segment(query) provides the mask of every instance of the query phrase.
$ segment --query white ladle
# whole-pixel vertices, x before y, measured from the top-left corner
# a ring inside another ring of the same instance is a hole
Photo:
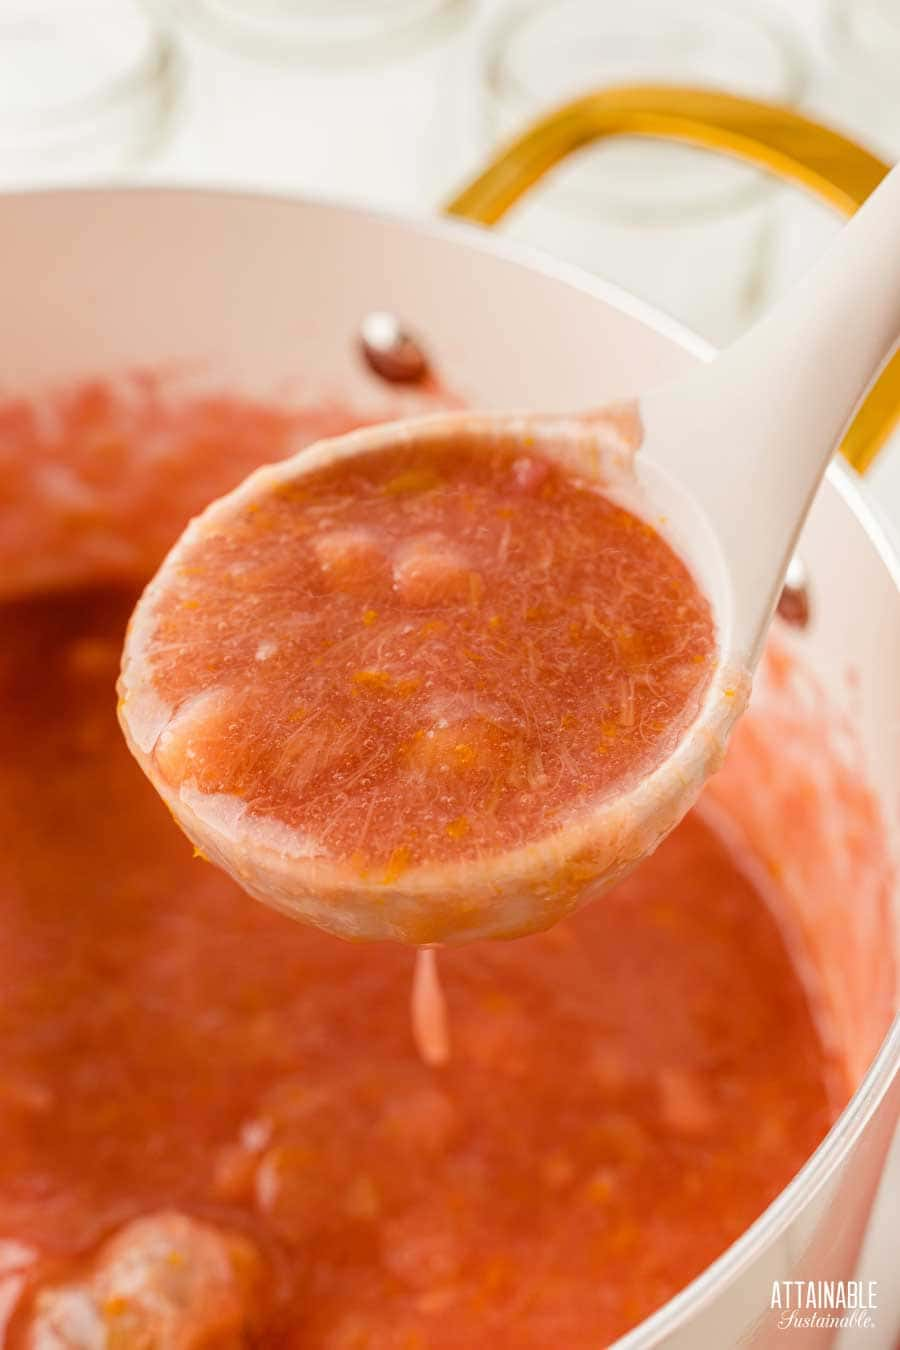
[[[900,334],[900,170],[892,171],[831,248],[784,302],[714,363],[639,399],[643,441],[636,458],[622,454],[620,481],[610,480],[681,551],[715,610],[719,642],[718,665],[698,716],[669,757],[633,789],[586,811],[584,817],[546,837],[496,857],[469,859],[454,865],[417,864],[387,886],[355,877],[345,864],[293,850],[281,831],[236,813],[233,805],[174,790],[157,773],[151,750],[160,725],[147,680],[143,643],[155,594],[180,560],[178,543],[138,608],[124,655],[122,723],[133,751],[187,833],[250,892],[294,915],[344,936],[432,943],[519,934],[544,927],[615,882],[678,823],[719,761],[749,685],[798,534],[845,423]],[[447,438],[529,440],[528,449],[561,458],[603,482],[611,460],[596,417],[549,418],[495,414],[449,414],[369,428],[307,450],[293,460],[259,471],[200,519],[200,528],[278,485],[334,459]]]
[[[854,410],[900,337],[900,166],[891,171],[810,272],[763,320],[707,367],[639,399],[645,434],[641,455],[679,483],[706,518],[724,565],[730,619],[724,658],[751,669],[756,665],[793,549],[829,461]]]

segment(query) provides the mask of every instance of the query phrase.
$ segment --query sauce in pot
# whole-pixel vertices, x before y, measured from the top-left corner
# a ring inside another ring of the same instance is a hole
[[[193,853],[127,752],[116,724],[113,688],[133,590],[84,589],[6,603],[0,666],[0,838],[0,1009],[0,1309],[11,1310],[10,1347],[147,1346],[178,1350],[263,1346],[278,1350],[444,1350],[488,1343],[513,1350],[596,1347],[612,1340],[676,1292],[746,1228],[812,1152],[842,1104],[830,1090],[836,1075],[776,920],[778,892],[697,810],[610,896],[540,936],[446,951],[440,963],[454,1042],[449,1064],[433,1070],[418,1057],[408,1022],[412,954],[400,947],[343,944],[263,908]]]

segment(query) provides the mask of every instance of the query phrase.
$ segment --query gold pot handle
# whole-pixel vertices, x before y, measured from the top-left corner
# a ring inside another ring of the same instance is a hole
[[[445,207],[449,214],[490,226],[551,169],[573,151],[605,137],[627,135],[678,141],[723,152],[767,169],[778,178],[801,185],[850,216],[888,172],[887,163],[844,136],[786,108],[713,91],[669,86],[643,85],[606,89],[570,102],[542,118],[506,148]],[[847,432],[840,448],[853,467],[862,472],[870,466],[900,417],[900,351],[885,368]]]

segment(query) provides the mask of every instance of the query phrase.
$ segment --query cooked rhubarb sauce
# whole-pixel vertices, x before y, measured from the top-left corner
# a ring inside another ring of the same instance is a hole
[[[776,918],[780,899],[761,870],[697,811],[609,898],[537,937],[448,950],[439,957],[453,1049],[444,1067],[429,1068],[416,1051],[408,1015],[413,955],[399,946],[345,944],[263,908],[192,851],[126,749],[116,722],[114,684],[134,587],[38,593],[30,570],[31,594],[0,608],[0,1323],[9,1350],[238,1350],[455,1350],[488,1344],[511,1350],[597,1350],[663,1303],[747,1228],[811,1153],[842,1103],[834,1069]],[[493,587],[476,531],[458,535],[487,581],[475,604],[464,595],[457,620],[474,652],[488,651],[495,611],[522,637],[531,630],[521,602]],[[386,585],[372,625],[342,597],[356,671],[383,669],[354,646],[399,604]],[[346,700],[377,700],[392,736],[405,703],[364,682]],[[590,647],[592,615],[572,607],[572,653]],[[582,706],[562,675],[557,711]],[[651,548],[639,528],[628,528],[637,548]],[[52,531],[60,522],[58,502],[43,522]],[[332,597],[324,567],[314,583]],[[635,716],[650,713],[635,690]],[[385,640],[399,645],[395,617]]]
[[[810,1153],[832,1120],[824,1053],[774,919],[743,866],[696,813],[611,897],[541,936],[444,952],[440,964],[454,1040],[449,1066],[426,1069],[412,1044],[408,1008],[413,956],[399,947],[346,945],[260,907],[190,849],[126,750],[116,724],[113,687],[131,595],[88,593],[6,607],[0,670],[0,972],[0,1238],[25,1244],[34,1257],[15,1328],[82,1324],[89,1314],[109,1326],[154,1324],[168,1296],[186,1321],[182,1340],[157,1329],[152,1346],[260,1345],[310,1347],[462,1347],[491,1341],[511,1347],[595,1347],[612,1339],[674,1293],[746,1227]],[[203,1339],[224,1306],[230,1339]],[[94,1345],[90,1339],[42,1340],[34,1329],[31,1345]]]
[[[169,787],[233,800],[247,817],[275,821],[302,841],[301,852],[398,874],[409,865],[479,857],[528,843],[567,824],[613,793],[625,791],[658,766],[697,712],[716,658],[711,609],[684,565],[654,527],[537,453],[451,440],[348,457],[235,497],[191,534],[139,613],[127,687],[137,682],[136,664],[157,705],[171,713],[151,747],[155,770]],[[136,722],[126,694],[125,721]]]

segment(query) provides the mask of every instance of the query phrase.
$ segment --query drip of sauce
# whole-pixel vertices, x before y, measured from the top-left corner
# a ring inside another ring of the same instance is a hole
[[[438,968],[436,950],[431,947],[420,947],[416,954],[411,997],[411,1017],[413,1038],[419,1054],[426,1065],[433,1067],[443,1066],[449,1061],[451,1046],[447,1008]]]

